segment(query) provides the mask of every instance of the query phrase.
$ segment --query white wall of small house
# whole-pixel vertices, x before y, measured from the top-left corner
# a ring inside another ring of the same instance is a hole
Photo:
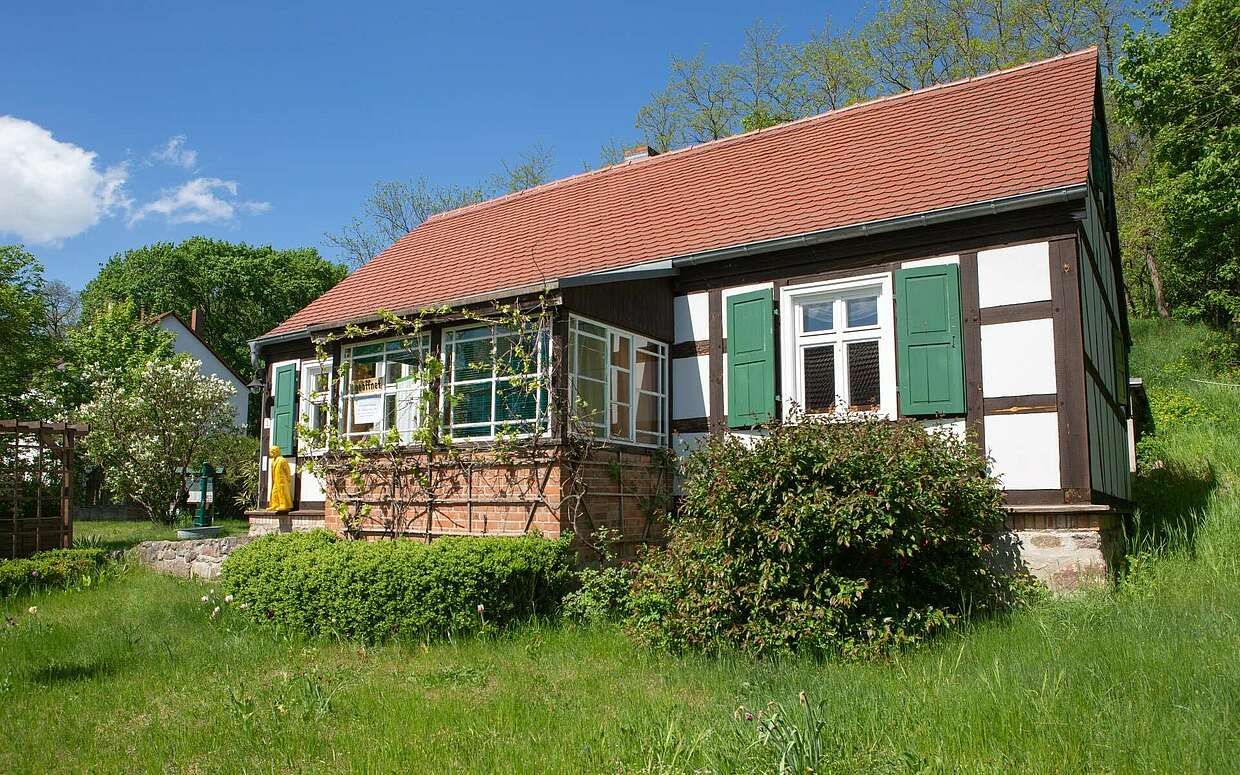
[[[1006,489],[1056,489],[1060,487],[1059,422],[1057,412],[1024,414],[989,415],[984,418],[984,432],[989,455],[994,459],[993,471]]]
[[[673,420],[709,417],[709,356],[703,355],[694,357],[672,359],[671,369],[672,393],[672,407],[671,416]]]
[[[199,370],[201,374],[217,377],[233,385],[235,392],[230,402],[233,408],[236,427],[242,427],[246,424],[249,394],[247,385],[241,380],[175,316],[167,315],[158,321],[158,326],[174,335],[173,350],[177,353],[185,354],[202,364]]]
[[[708,339],[709,312],[708,292],[697,292],[674,298],[674,343],[704,341]]]

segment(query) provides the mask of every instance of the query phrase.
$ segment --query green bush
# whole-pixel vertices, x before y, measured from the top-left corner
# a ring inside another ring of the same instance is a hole
[[[998,573],[987,543],[1003,520],[1001,493],[977,447],[946,433],[928,433],[912,421],[847,420],[807,421],[775,428],[763,439],[749,443],[730,437],[712,438],[686,462],[683,504],[670,525],[668,546],[650,553],[635,578],[629,627],[639,639],[664,648],[715,651],[730,648],[761,654],[800,650],[844,659],[876,655],[923,639],[953,623],[960,615],[1010,606],[1027,583],[1024,572]]]
[[[409,540],[359,541],[343,540],[323,530],[309,533],[265,536],[234,551],[222,566],[222,588],[234,597],[233,604],[256,620],[265,621],[312,636],[330,635],[368,642],[395,637],[422,639],[478,630],[524,618],[554,613],[571,579],[572,556],[567,539],[551,541],[534,536],[508,538],[448,537],[426,544]]]
[[[37,553],[26,559],[0,560],[0,598],[45,589],[64,588],[86,577],[90,577],[104,565],[107,559],[107,551],[101,548],[76,548],[51,550]]]
[[[577,587],[564,596],[561,608],[561,615],[571,621],[582,623],[595,623],[620,620],[628,616],[630,590],[636,571],[636,565],[619,563],[614,547],[622,534],[617,530],[602,527],[592,534],[589,543],[599,556],[600,567],[584,567],[576,573]]]

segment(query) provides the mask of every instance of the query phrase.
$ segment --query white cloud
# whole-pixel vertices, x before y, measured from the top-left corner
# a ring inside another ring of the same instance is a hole
[[[151,152],[148,159],[148,163],[154,163],[158,162],[181,167],[187,170],[192,170],[197,166],[198,154],[196,150],[185,147],[188,136],[181,134],[169,138],[165,145]]]
[[[132,211],[128,223],[132,225],[152,214],[164,216],[171,223],[197,223],[232,220],[239,212],[258,214],[268,211],[271,206],[269,202],[236,201],[237,182],[210,177],[193,178],[178,187],[162,191],[160,197]]]
[[[54,244],[84,231],[118,208],[127,210],[131,204],[123,189],[128,177],[128,166],[122,162],[102,170],[96,166],[96,154],[73,144],[55,140],[49,131],[29,121],[0,114],[0,233],[14,233],[23,241],[34,244]]]

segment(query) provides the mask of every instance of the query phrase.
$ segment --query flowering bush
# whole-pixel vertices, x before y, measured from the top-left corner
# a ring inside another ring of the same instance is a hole
[[[97,397],[81,409],[81,419],[92,427],[83,444],[88,459],[104,471],[106,485],[113,494],[129,498],[140,505],[152,520],[172,524],[187,496],[187,479],[180,471],[197,465],[215,440],[232,430],[235,419],[230,401],[236,389],[221,378],[199,374],[200,362],[184,357],[152,362],[134,377],[105,377],[96,386]]]
[[[98,548],[51,550],[37,553],[26,559],[0,560],[0,598],[41,589],[62,588],[95,574],[104,564],[107,558],[106,550]]]
[[[756,653],[801,650],[847,658],[875,655],[922,639],[952,623],[967,605],[979,610],[1007,605],[1020,584],[990,571],[986,543],[1003,521],[1001,493],[977,447],[946,433],[928,433],[914,421],[849,420],[805,421],[775,428],[765,438],[750,444],[728,437],[712,438],[687,463],[682,507],[671,523],[667,548],[649,554],[634,583],[630,627],[639,639],[667,648],[740,649]]]
[[[510,538],[445,537],[428,544],[409,540],[358,541],[342,540],[325,531],[266,536],[235,550],[222,566],[222,590],[233,598],[235,607],[260,622],[270,622],[311,636],[329,635],[370,642],[396,637],[428,638],[483,629],[523,618],[553,614],[570,580],[573,557],[566,539],[552,541],[533,536]]]

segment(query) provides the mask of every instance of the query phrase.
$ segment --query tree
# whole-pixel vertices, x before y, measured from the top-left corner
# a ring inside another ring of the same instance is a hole
[[[287,250],[195,237],[180,243],[157,243],[112,256],[82,293],[82,318],[90,320],[113,303],[131,301],[140,316],[174,312],[188,321],[195,307],[205,312],[204,339],[236,373],[246,374],[251,371],[248,341],[270,330],[338,283],[346,274],[345,267],[322,258],[313,247]]]
[[[67,338],[68,332],[80,321],[81,306],[79,294],[71,289],[67,284],[60,280],[52,280],[45,283],[43,290],[46,312],[46,331],[53,340],[62,341]]]
[[[30,392],[33,376],[47,365],[53,354],[52,342],[47,333],[48,320],[44,289],[43,269],[32,254],[19,245],[0,246],[0,416],[11,417],[24,414],[31,404]]]
[[[838,108],[866,99],[971,76],[1096,44],[1100,46],[1104,71],[1111,72],[1122,27],[1133,17],[1131,0],[887,0],[869,21],[855,30],[834,30],[829,26],[800,45],[781,42],[778,29],[758,23],[748,30],[736,64],[707,62],[703,53],[688,59],[672,57],[668,81],[637,114],[636,126],[651,145],[663,151]]]
[[[470,186],[445,185],[433,183],[425,178],[409,181],[384,181],[377,183],[362,205],[362,216],[354,219],[339,232],[324,234],[325,242],[335,249],[340,259],[353,269],[360,267],[434,215],[483,201],[489,197],[523,190],[547,181],[554,159],[553,151],[537,144],[512,162],[501,161],[502,169],[489,177],[486,183]]]
[[[1150,162],[1136,196],[1163,227],[1151,248],[1163,270],[1162,283],[1168,304],[1178,316],[1204,320],[1218,326],[1235,326],[1240,320],[1240,6],[1232,0],[1191,0],[1185,7],[1167,12],[1167,34],[1161,37],[1148,32],[1130,36],[1125,43],[1126,55],[1118,67],[1122,80],[1116,89],[1121,114],[1151,141]]]
[[[96,398],[81,408],[80,419],[92,426],[82,445],[88,460],[104,472],[105,484],[112,494],[137,502],[154,522],[174,523],[187,499],[187,479],[183,471],[196,465],[210,448],[233,429],[233,412],[230,402],[235,388],[223,379],[199,374],[200,362],[181,356],[168,360],[150,362],[131,380],[118,376],[105,377],[94,386]]]

